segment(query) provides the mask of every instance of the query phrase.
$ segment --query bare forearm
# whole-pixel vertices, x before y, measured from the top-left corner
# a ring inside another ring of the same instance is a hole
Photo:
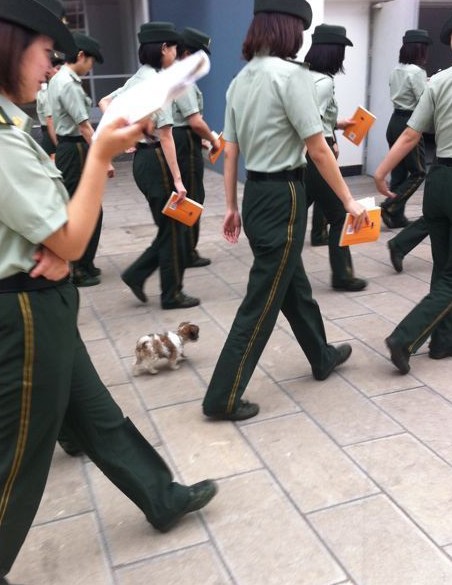
[[[215,141],[215,137],[212,132],[208,125],[199,113],[193,115],[189,117],[188,121],[190,126],[194,132],[204,139],[212,143]]]
[[[237,180],[238,174],[237,170],[238,164],[238,145],[227,142],[224,151],[225,155],[224,162],[224,184],[226,199],[226,206],[228,210],[234,211],[238,209],[237,194]]]
[[[57,138],[54,127],[53,120],[51,116],[50,116],[46,118],[47,126],[47,130],[49,135],[52,142],[56,147],[57,144]]]
[[[375,172],[375,179],[382,179],[388,175],[405,156],[417,145],[422,135],[422,134],[410,128],[406,128],[394,144]]]
[[[92,137],[94,133],[94,129],[89,121],[85,121],[79,125],[79,129],[83,137],[88,144],[91,144],[92,140]]]
[[[165,127],[160,130],[160,139],[162,150],[171,173],[174,182],[181,182],[181,175],[177,160],[176,150],[171,127]]]

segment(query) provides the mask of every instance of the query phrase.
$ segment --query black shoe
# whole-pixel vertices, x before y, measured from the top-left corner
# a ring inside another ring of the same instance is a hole
[[[362,290],[366,288],[368,283],[365,279],[358,278],[354,277],[346,281],[338,282],[332,284],[332,287],[334,290],[350,292],[357,292]]]
[[[199,256],[194,257],[187,265],[187,268],[199,267],[203,267],[207,266],[211,264],[211,259]]]
[[[83,453],[82,449],[72,443],[68,442],[69,441],[58,440],[60,447],[64,450],[66,454],[70,456],[75,457],[82,455]]]
[[[80,287],[87,287],[99,285],[101,283],[101,279],[97,276],[92,276],[86,270],[75,269],[72,275],[72,281],[75,286]]]
[[[255,403],[252,403],[247,400],[240,400],[238,406],[232,412],[228,413],[224,412],[220,413],[209,413],[204,411],[205,416],[215,419],[220,420],[238,421],[245,420],[251,418],[255,416],[259,413],[259,405]]]
[[[87,268],[86,270],[89,275],[94,276],[101,276],[102,272],[100,268],[96,267],[92,262]]]
[[[146,303],[148,302],[148,298],[144,292],[143,289],[142,285],[134,284],[127,282],[127,281],[122,275],[121,278],[123,281],[130,289],[137,299],[141,301],[142,303]]]
[[[448,349],[435,349],[430,347],[429,350],[429,357],[436,360],[443,359],[448,357],[452,357],[452,349],[446,350]]]
[[[352,347],[348,344],[344,343],[336,347],[336,354],[335,358],[328,369],[323,372],[313,372],[313,376],[316,380],[321,381],[326,380],[330,375],[334,369],[348,360],[352,352]]]
[[[311,246],[314,247],[327,246],[328,244],[328,236],[324,236],[326,237],[320,239],[312,238],[311,239]]]
[[[169,302],[161,303],[162,309],[166,310],[187,308],[191,308],[199,305],[201,301],[199,298],[189,296],[183,293],[179,293],[174,300]]]
[[[403,270],[403,264],[404,254],[398,251],[392,240],[389,240],[387,243],[389,249],[390,257],[391,262],[396,272],[401,273]]]
[[[391,229],[400,228],[406,227],[411,222],[404,216],[397,218],[393,215],[389,213],[385,207],[381,206],[381,217],[386,226]]]
[[[405,348],[396,344],[390,337],[389,337],[384,340],[390,352],[390,357],[392,362],[401,373],[405,375],[410,371],[410,367],[409,362],[410,355],[409,351]]]
[[[204,480],[190,486],[189,487],[189,495],[188,500],[184,508],[177,513],[171,520],[163,524],[157,525],[153,523],[154,528],[164,533],[170,530],[173,526],[177,524],[180,519],[187,514],[199,510],[207,505],[216,494],[218,490],[217,486],[213,480]]]

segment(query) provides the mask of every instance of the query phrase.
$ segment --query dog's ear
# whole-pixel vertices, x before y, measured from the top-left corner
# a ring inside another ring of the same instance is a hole
[[[199,328],[197,325],[191,324],[190,327],[190,340],[196,341],[199,337]]]

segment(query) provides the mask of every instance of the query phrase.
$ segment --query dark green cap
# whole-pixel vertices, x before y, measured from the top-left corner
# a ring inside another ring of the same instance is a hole
[[[181,34],[181,40],[183,44],[187,49],[196,51],[199,50],[203,50],[210,55],[210,46],[211,40],[209,36],[202,32],[194,28],[186,27]]]
[[[413,29],[411,30],[407,30],[404,35],[402,41],[403,39],[403,44],[414,43],[428,44],[432,44],[432,40],[429,36],[427,30],[421,29]]]
[[[305,0],[255,0],[254,5],[254,14],[263,12],[266,13],[282,13],[292,15],[298,17],[303,20],[305,31],[310,27],[312,20],[312,10],[310,4]]]
[[[87,54],[93,57],[99,63],[101,64],[105,61],[100,51],[100,45],[98,41],[92,37],[79,33],[74,33],[73,37],[78,51],[82,51]]]
[[[441,31],[440,36],[441,43],[450,46],[450,37],[452,33],[452,15],[444,24]]]
[[[59,18],[61,19],[64,17],[65,13],[65,9],[61,1],[59,0],[37,0],[37,1],[50,10]]]
[[[315,27],[314,32],[312,35],[312,44],[333,44],[342,45],[353,46],[353,44],[346,36],[346,31],[345,27],[336,25],[321,24],[321,25]]]
[[[72,53],[74,50],[74,42],[72,36],[67,28],[56,14],[46,6],[36,0],[1,0],[0,5],[0,19],[10,22],[29,29],[39,34],[47,36],[53,39],[55,43],[55,49],[65,53]]]
[[[180,36],[177,32],[173,23],[169,22],[160,22],[157,21],[153,22],[149,22],[142,25],[138,34],[138,39],[141,44],[148,43],[158,43],[171,42],[178,43],[180,40]]]

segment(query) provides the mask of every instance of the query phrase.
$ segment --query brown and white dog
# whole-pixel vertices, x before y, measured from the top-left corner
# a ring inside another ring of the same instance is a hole
[[[171,369],[175,370],[179,368],[178,362],[186,358],[183,352],[186,341],[197,341],[199,337],[199,327],[191,322],[182,322],[178,327],[177,332],[169,331],[158,334],[150,334],[140,337],[137,342],[135,352],[136,359],[133,365],[133,375],[136,376],[146,370],[151,374],[157,374],[156,364],[162,359],[167,359]]]

